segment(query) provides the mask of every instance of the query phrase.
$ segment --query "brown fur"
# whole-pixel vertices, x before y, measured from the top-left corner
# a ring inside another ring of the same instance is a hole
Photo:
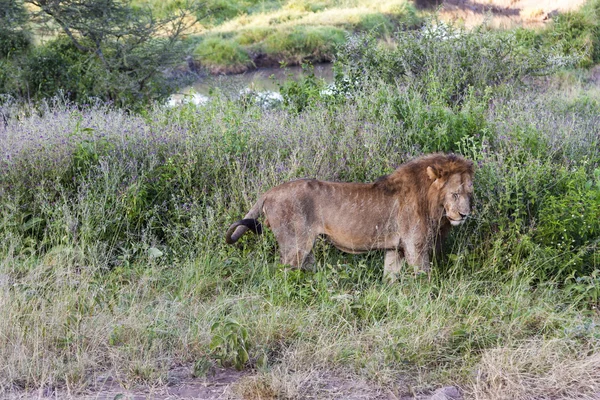
[[[461,224],[470,212],[470,199],[472,195],[473,163],[455,154],[436,153],[415,159],[398,167],[394,172],[371,183],[347,183],[320,181],[315,179],[302,179],[288,182],[275,187],[264,193],[243,219],[231,225],[226,234],[227,243],[235,243],[247,230],[260,231],[256,218],[263,213],[266,217],[265,225],[271,228],[279,245],[282,263],[300,267],[313,260],[312,249],[315,239],[320,235],[326,235],[337,248],[350,253],[359,253],[377,249],[386,250],[384,274],[391,277],[398,273],[404,258],[408,264],[425,271],[429,271],[429,254],[435,244],[439,244],[451,226]]]

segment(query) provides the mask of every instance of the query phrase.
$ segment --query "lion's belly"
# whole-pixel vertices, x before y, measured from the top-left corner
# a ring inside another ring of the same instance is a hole
[[[398,247],[400,237],[397,227],[397,205],[389,202],[384,198],[360,197],[348,196],[333,209],[318,213],[318,219],[321,223],[322,233],[326,235],[335,246],[341,250],[351,253],[360,253],[375,249],[385,249]]]
[[[376,249],[388,249],[398,247],[400,239],[399,235],[391,232],[384,233],[379,227],[375,227],[371,233],[365,235],[364,232],[342,229],[338,229],[325,227],[324,232],[334,246],[343,251],[356,254],[365,252]]]

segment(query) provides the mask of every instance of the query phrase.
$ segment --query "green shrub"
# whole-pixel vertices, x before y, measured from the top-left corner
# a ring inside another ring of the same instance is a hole
[[[309,106],[317,104],[323,97],[323,91],[325,88],[325,82],[317,78],[314,73],[314,67],[309,64],[302,64],[303,74],[298,80],[290,79],[279,85],[279,91],[283,98],[284,106],[289,110],[296,112],[300,112]]]
[[[61,92],[68,98],[75,101],[84,101],[93,96],[102,97],[102,82],[106,77],[97,59],[81,53],[68,37],[60,37],[45,44],[34,48],[30,55],[23,59],[23,80],[26,87],[26,94],[33,99],[39,100],[52,97]]]
[[[481,95],[491,88],[517,81],[525,76],[547,73],[569,61],[555,58],[552,54],[520,47],[515,32],[491,32],[482,27],[467,31],[453,27],[442,22],[431,20],[419,31],[399,31],[393,48],[378,45],[373,35],[359,35],[342,47],[336,59],[337,63],[336,85],[343,90],[352,90],[351,86],[359,86],[367,81],[394,82],[422,96],[427,103],[448,106],[460,105],[471,92]]]
[[[32,44],[31,35],[26,31],[21,30],[17,31],[7,30],[0,28],[0,58],[4,58],[22,53],[30,49]]]
[[[0,58],[4,58],[8,56],[17,54],[29,49],[32,43],[32,35],[26,28],[29,17],[25,8],[21,1],[9,0],[0,0]]]
[[[11,71],[14,71],[15,65],[8,60],[4,60],[0,59],[0,93],[7,95],[12,94],[14,89],[10,88],[11,84],[15,81],[12,74]]]
[[[600,234],[600,169],[595,169],[592,176],[588,176],[584,168],[579,167],[575,172],[567,171],[557,172],[555,178],[562,181],[560,185],[562,189],[558,193],[545,196],[540,205],[538,224],[536,231],[536,239],[544,245],[561,251],[572,252],[590,245],[599,246],[598,238]],[[588,257],[570,258],[570,270],[583,268],[589,270],[590,265],[585,265]]]
[[[564,55],[570,55],[577,54],[580,58],[579,65],[583,67],[588,67],[600,61],[600,13],[592,6],[594,2],[589,2],[587,7],[581,10],[568,12],[559,14],[554,18],[551,26],[543,34],[544,44],[556,48]]]

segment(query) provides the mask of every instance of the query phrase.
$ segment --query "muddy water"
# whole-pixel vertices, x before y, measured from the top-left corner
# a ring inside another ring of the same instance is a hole
[[[288,79],[298,79],[305,73],[299,65],[294,67],[280,68],[263,68],[237,75],[209,76],[203,77],[192,85],[182,89],[177,93],[172,95],[169,101],[169,105],[174,105],[184,102],[193,102],[199,104],[206,102],[215,91],[218,90],[228,95],[234,96],[247,89],[251,89],[258,92],[271,93],[276,96],[279,90],[279,84]],[[319,64],[314,67],[315,77],[323,79],[328,83],[333,81],[333,75],[332,64]]]

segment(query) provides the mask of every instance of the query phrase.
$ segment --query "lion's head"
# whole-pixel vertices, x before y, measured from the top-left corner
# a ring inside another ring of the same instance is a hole
[[[433,159],[431,164],[427,167],[426,172],[428,177],[432,182],[429,193],[430,203],[433,207],[437,207],[442,213],[445,218],[454,226],[462,224],[470,214],[471,210],[471,199],[473,192],[473,166],[472,162],[460,157],[453,155],[442,155],[443,160]]]

